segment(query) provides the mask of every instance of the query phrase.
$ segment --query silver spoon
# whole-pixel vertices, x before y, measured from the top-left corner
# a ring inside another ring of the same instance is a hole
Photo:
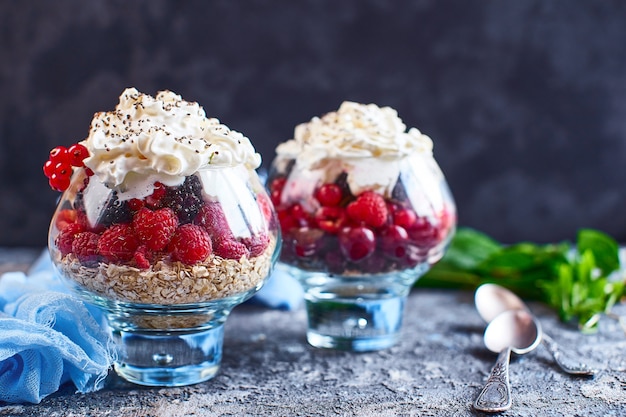
[[[509,364],[511,351],[518,354],[525,354],[536,348],[540,342],[541,336],[541,327],[534,317],[524,310],[509,310],[500,314],[489,323],[484,334],[484,342],[486,347],[493,352],[499,353],[497,360],[484,387],[474,403],[474,408],[479,411],[488,412],[499,412],[511,408],[511,392],[509,378]]]
[[[488,323],[501,313],[507,310],[514,310],[519,309],[524,310],[530,313],[530,311],[523,301],[517,295],[505,288],[496,284],[483,284],[475,291],[475,305],[481,317]],[[581,361],[574,359],[572,355],[563,351],[555,341],[544,332],[542,336],[542,341],[552,355],[555,361],[562,370],[570,374],[589,376],[594,375],[596,371]]]

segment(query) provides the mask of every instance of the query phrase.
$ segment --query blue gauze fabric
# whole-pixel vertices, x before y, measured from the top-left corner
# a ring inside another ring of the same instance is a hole
[[[78,392],[85,393],[101,389],[108,372],[115,359],[114,344],[108,333],[103,315],[97,308],[83,302],[69,293],[54,269],[47,251],[45,251],[26,274],[19,272],[9,272],[0,276],[0,401],[11,403],[39,403],[42,399],[58,390],[61,385],[67,382],[73,382]],[[252,298],[251,302],[272,308],[287,310],[297,309],[303,299],[302,290],[297,281],[278,265],[262,289]]]
[[[84,393],[100,390],[115,358],[115,349],[107,331],[99,324],[100,317],[95,317],[81,301],[69,294],[44,258],[42,263],[36,264],[35,272],[28,275],[20,272],[5,273],[0,278],[0,401],[11,403],[39,403],[42,399],[58,390],[61,385],[67,382],[73,382],[78,392]]]

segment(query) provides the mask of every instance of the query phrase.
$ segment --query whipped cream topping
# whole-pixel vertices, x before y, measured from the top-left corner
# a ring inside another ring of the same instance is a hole
[[[364,157],[387,158],[397,158],[409,155],[415,152],[432,153],[433,144],[431,139],[415,128],[407,129],[395,110],[389,107],[379,107],[373,103],[368,105],[345,101],[336,112],[330,112],[321,117],[313,117],[310,122],[298,125],[295,129],[294,138],[279,145],[276,150],[277,155],[297,157],[301,161],[306,161],[312,168],[321,160],[329,158],[357,158]]]
[[[242,134],[230,129],[215,118],[207,118],[204,110],[197,102],[187,102],[171,91],[161,91],[154,97],[141,93],[134,88],[128,88],[120,96],[119,103],[113,111],[96,113],[92,121],[89,135],[82,143],[89,151],[89,156],[83,161],[107,187],[123,191],[149,178],[151,182],[158,181],[171,186],[181,184],[185,177],[193,174],[202,168],[212,166],[230,166],[243,164],[250,169],[257,169],[261,163],[261,157],[255,150],[249,139]]]
[[[347,181],[352,193],[357,195],[366,190],[374,190],[383,194],[390,194],[398,178],[400,165],[395,162],[406,157],[418,154],[432,158],[433,144],[431,138],[423,134],[416,128],[407,129],[394,108],[344,101],[336,112],[330,112],[321,117],[314,117],[309,122],[298,125],[295,129],[294,138],[279,145],[276,149],[277,157],[296,159],[297,169],[304,171],[322,171],[325,181],[331,181],[343,170],[348,173]]]

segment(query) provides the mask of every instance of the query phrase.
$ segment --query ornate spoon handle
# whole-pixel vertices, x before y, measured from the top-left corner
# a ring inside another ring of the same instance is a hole
[[[509,362],[512,348],[508,347],[499,353],[497,360],[485,385],[475,402],[473,407],[477,410],[485,412],[498,412],[506,410],[511,407],[511,392],[509,378]]]
[[[575,359],[570,355],[562,351],[559,346],[554,340],[544,333],[542,340],[544,344],[550,352],[554,359],[561,369],[570,374],[579,375],[587,375],[589,376],[594,375],[595,371],[587,365]]]

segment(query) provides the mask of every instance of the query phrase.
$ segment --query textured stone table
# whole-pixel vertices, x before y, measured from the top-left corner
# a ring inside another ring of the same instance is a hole
[[[467,416],[482,415],[472,410],[472,403],[484,384],[496,357],[482,346],[484,325],[475,311],[472,292],[418,289],[413,292],[408,301],[402,341],[397,346],[383,351],[357,354],[315,349],[307,345],[304,335],[306,318],[304,310],[280,311],[249,305],[238,306],[227,321],[223,361],[219,374],[209,382],[181,388],[144,388],[127,383],[111,373],[103,390],[87,395],[75,394],[72,386],[66,386],[37,405],[0,405],[0,416],[93,416],[378,416]],[[616,319],[603,318],[598,334],[585,335],[559,322],[553,312],[538,304],[530,304],[533,311],[539,315],[546,332],[563,345],[594,363],[601,371],[593,378],[571,377],[559,371],[543,346],[524,356],[512,357],[511,370],[513,405],[505,416],[622,416],[626,414],[626,335]],[[614,311],[626,317],[626,305],[619,305]]]

